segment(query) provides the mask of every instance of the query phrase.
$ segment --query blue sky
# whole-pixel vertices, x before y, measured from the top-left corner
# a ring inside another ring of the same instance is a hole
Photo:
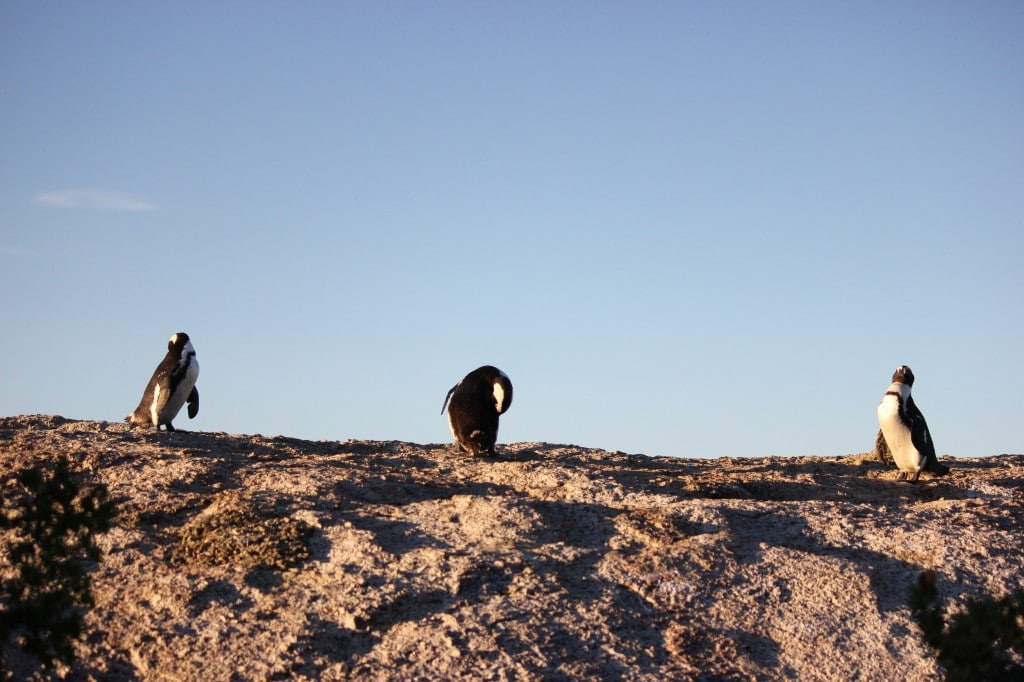
[[[0,2],[0,284],[4,302],[0,354],[0,415],[48,413],[83,419],[120,420],[133,409],[172,332],[188,331],[200,357],[201,415],[179,428],[326,439],[451,440],[441,407],[447,389],[480,364],[496,364],[510,375],[516,391],[498,441],[544,441],[679,456],[837,455],[870,449],[877,429],[875,409],[896,365],[908,363],[940,453],[975,456],[1022,451],[1024,300],[1024,4],[1017,2],[587,2],[316,2],[44,3]]]

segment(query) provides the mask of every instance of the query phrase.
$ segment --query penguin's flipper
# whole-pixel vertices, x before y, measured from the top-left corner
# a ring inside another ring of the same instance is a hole
[[[937,475],[944,475],[949,472],[949,468],[939,463],[931,435],[923,416],[919,412],[913,423],[912,432],[912,442],[917,446],[920,453],[924,455],[925,460],[922,468]],[[923,442],[923,447],[918,445],[919,438]]]
[[[188,416],[191,420],[198,414],[199,408],[199,394],[197,389],[194,385],[187,399],[188,409]]]
[[[445,398],[444,403],[442,407],[441,414],[445,414],[444,413],[447,407],[450,399],[455,390],[458,388],[459,384],[454,385],[448,392]]]
[[[949,473],[949,468],[938,461],[933,440],[923,414],[910,397],[907,402],[907,416],[910,422],[911,437],[913,445],[925,458],[924,469],[939,476]]]
[[[913,445],[921,455],[923,455],[926,461],[937,461],[934,445],[928,426],[922,414],[918,411],[917,414],[911,413],[911,421],[910,425],[911,439]]]
[[[147,423],[153,423],[159,430],[158,415],[162,414],[172,394],[169,390],[161,390],[161,384],[165,385],[164,380],[165,374],[155,375],[147,389],[145,403],[146,409],[152,420],[151,422],[147,419]]]

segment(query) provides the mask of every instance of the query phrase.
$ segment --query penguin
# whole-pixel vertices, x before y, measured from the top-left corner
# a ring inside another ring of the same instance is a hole
[[[146,387],[138,407],[125,420],[131,425],[151,425],[159,429],[161,425],[165,426],[167,431],[175,431],[172,422],[184,404],[188,402],[188,415],[191,420],[199,413],[199,394],[195,385],[199,372],[199,367],[196,357],[196,352],[187,333],[179,332],[170,337],[167,353],[154,372]]]
[[[879,430],[876,437],[873,453],[878,460],[883,464],[893,465],[894,463],[892,454],[881,430]]]
[[[476,455],[488,454],[494,456],[500,415],[508,410],[512,401],[513,389],[508,376],[496,367],[485,365],[474,370],[468,374],[447,393],[441,413],[448,409],[448,422],[455,441],[461,449]]]
[[[915,378],[909,366],[901,365],[894,372],[891,385],[884,395],[877,409],[877,414],[882,438],[900,472],[899,479],[916,483],[922,471],[926,470],[939,476],[947,474],[950,469],[938,462],[932,437],[924,417],[911,396],[911,389]]]

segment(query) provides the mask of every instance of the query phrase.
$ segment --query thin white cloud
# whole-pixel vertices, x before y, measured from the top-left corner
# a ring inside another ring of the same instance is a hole
[[[0,254],[11,256],[24,256],[31,255],[34,253],[26,248],[0,245]]]
[[[33,198],[34,203],[70,209],[85,209],[130,212],[142,212],[156,210],[156,205],[144,199],[115,191],[93,190],[55,190],[36,193]]]

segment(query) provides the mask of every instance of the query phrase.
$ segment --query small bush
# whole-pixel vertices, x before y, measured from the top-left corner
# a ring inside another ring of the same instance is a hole
[[[216,566],[231,565],[248,569],[260,565],[281,570],[296,565],[309,557],[308,541],[313,529],[303,521],[280,515],[251,501],[226,495],[188,523],[182,530],[177,544],[171,552],[171,562],[180,566]]]
[[[947,619],[944,606],[939,600],[935,584],[935,571],[925,571],[920,576],[918,585],[912,588],[910,601],[912,610],[923,632],[925,641],[937,654],[939,662],[946,669],[948,681],[966,682],[1024,680],[1024,668],[1013,661],[1011,650],[1024,655],[1024,589],[1018,590],[1012,595],[999,599],[987,598],[967,600],[965,610]]]
[[[72,479],[67,458],[62,456],[55,463],[52,474],[46,475],[41,466],[24,469],[16,473],[14,484],[7,486],[0,512],[0,530],[14,531],[8,535],[8,555],[12,577],[4,579],[0,591],[0,648],[12,637],[47,668],[59,661],[69,665],[74,659],[73,640],[80,636],[83,628],[83,608],[93,605],[89,576],[81,564],[82,557],[96,562],[101,555],[93,537],[108,530],[114,515],[114,505],[108,501],[106,487],[100,484],[83,491]]]

